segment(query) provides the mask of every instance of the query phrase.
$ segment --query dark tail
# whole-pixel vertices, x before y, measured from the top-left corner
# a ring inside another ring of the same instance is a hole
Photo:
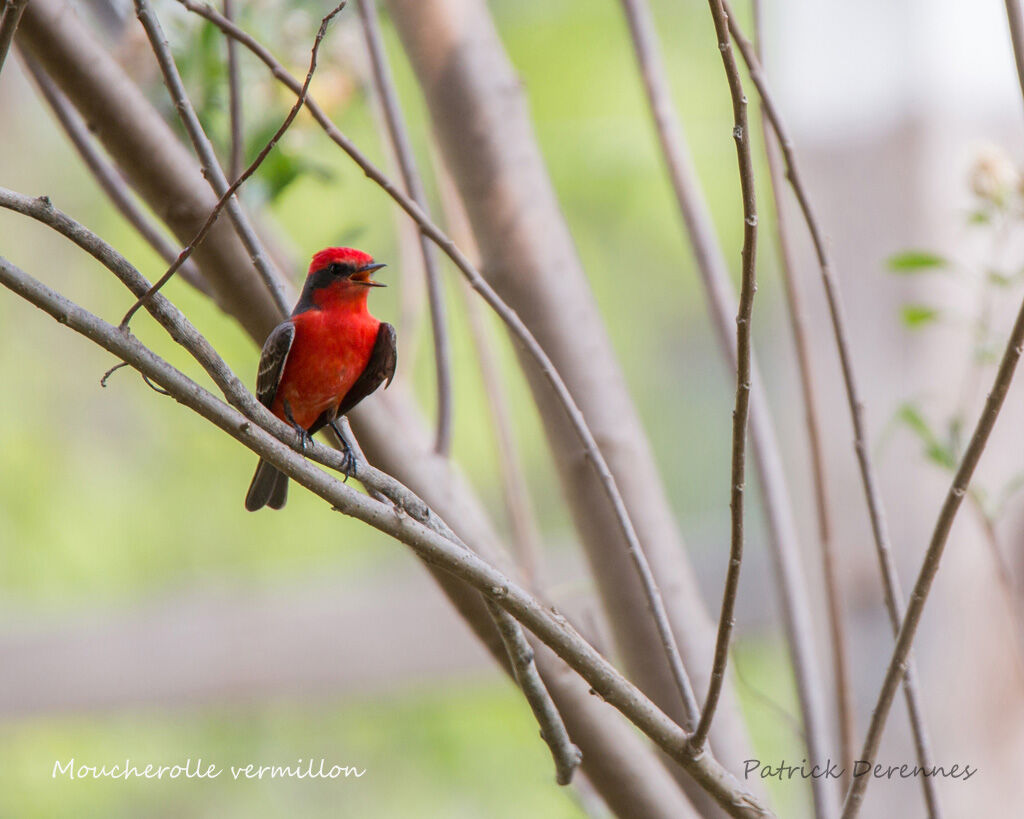
[[[265,506],[269,506],[274,509],[281,509],[285,504],[287,499],[288,477],[271,464],[261,459],[258,464],[245,500],[245,508],[249,511],[256,511]]]

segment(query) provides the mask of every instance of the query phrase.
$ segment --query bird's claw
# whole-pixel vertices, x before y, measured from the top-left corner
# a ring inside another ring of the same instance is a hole
[[[340,470],[344,476],[343,482],[347,483],[348,477],[355,477],[357,469],[357,460],[348,441],[337,423],[337,419],[333,419],[329,425],[336,435],[340,444],[342,451],[342,461],[340,466]]]
[[[344,476],[343,482],[347,483],[347,480],[351,477],[356,477],[357,467],[357,460],[351,451],[347,447],[342,456],[341,470]]]

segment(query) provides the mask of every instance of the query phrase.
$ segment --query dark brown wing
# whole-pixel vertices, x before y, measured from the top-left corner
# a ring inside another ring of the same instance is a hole
[[[290,320],[277,325],[267,338],[262,348],[258,371],[256,394],[260,403],[269,408],[273,402],[285,368],[286,361],[295,337],[295,326]]]
[[[395,328],[387,323],[381,323],[376,340],[366,367],[363,372],[347,393],[339,405],[337,416],[345,415],[359,403],[378,388],[383,381],[385,386],[389,385],[394,375],[397,357]]]

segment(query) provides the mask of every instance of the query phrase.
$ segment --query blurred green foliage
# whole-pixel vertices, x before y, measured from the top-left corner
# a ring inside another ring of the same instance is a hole
[[[169,714],[128,709],[113,716],[52,717],[14,726],[0,745],[0,815],[25,819],[47,819],[65,815],[83,819],[135,819],[140,816],[224,819],[259,816],[355,816],[394,819],[434,816],[450,819],[517,819],[525,815],[542,819],[576,819],[584,816],[567,790],[554,787],[550,760],[532,725],[525,705],[511,694],[509,685],[465,685],[456,689],[403,696],[318,703],[315,709],[298,704],[260,705],[257,709],[234,705]],[[191,756],[194,771],[214,763],[221,772],[215,779],[70,779],[64,774],[53,778],[54,763],[84,765],[124,765],[126,755],[132,765],[184,765]],[[311,758],[316,772],[323,757],[325,772],[333,765],[366,770],[359,778],[234,780],[231,766],[290,765],[305,770]]]

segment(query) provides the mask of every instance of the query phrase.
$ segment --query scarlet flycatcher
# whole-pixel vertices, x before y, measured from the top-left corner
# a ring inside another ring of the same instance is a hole
[[[390,384],[396,365],[396,339],[394,327],[371,316],[366,306],[369,288],[386,286],[371,279],[372,272],[382,267],[371,256],[351,248],[327,248],[314,255],[302,293],[289,319],[277,326],[269,335],[261,351],[257,381],[257,399],[275,415],[293,426],[307,439],[328,424],[345,443],[335,423],[384,382]],[[285,506],[288,477],[261,458],[244,503],[251,512],[268,505],[276,510]]]

